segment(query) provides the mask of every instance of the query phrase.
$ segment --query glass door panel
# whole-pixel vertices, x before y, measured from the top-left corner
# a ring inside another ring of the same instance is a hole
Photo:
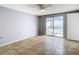
[[[49,35],[54,35],[53,32],[53,18],[47,18],[46,21],[46,34]]]
[[[51,35],[57,37],[63,37],[64,36],[63,33],[64,32],[63,23],[64,22],[63,19],[64,19],[63,16],[57,16],[55,17],[47,18],[46,21],[46,35]]]
[[[63,26],[63,16],[56,16],[58,17],[54,17],[54,36],[63,37],[63,29],[64,31]]]

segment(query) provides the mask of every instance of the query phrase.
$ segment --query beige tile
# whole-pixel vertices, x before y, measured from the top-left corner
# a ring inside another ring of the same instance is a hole
[[[78,54],[79,56],[79,42],[73,41],[69,41],[62,38],[59,38],[47,36],[38,36],[31,38],[23,40],[23,41],[18,42],[11,44],[1,47],[0,48],[0,54],[3,55],[64,55],[64,54],[68,55],[72,55],[76,54],[74,55]]]

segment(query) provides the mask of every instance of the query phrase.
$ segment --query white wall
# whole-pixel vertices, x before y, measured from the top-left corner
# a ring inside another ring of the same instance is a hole
[[[2,33],[1,35],[2,32],[2,20],[0,18],[0,40],[1,38]]]
[[[79,13],[71,13],[73,14],[68,14],[67,17],[67,29],[68,27],[67,32],[67,38],[72,40],[76,40],[79,41]]]
[[[38,30],[38,17],[33,15],[28,14],[19,12],[17,11],[2,7],[0,7],[0,21],[2,24],[0,27],[1,30],[2,28],[2,31],[0,30],[1,33],[0,34],[3,38],[4,39],[0,39],[0,45],[2,45],[12,42],[27,38],[29,38],[37,35],[38,33],[37,34]]]

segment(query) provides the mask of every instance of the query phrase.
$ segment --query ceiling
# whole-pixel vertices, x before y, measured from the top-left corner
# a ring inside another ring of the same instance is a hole
[[[47,15],[52,14],[64,12],[75,10],[79,10],[79,4],[51,4],[50,6],[46,7],[46,10],[42,12],[39,7],[38,4],[3,4],[1,5],[0,6],[1,6],[5,7],[16,10],[27,13],[39,16],[43,15]],[[44,6],[45,6],[49,4],[44,4]]]

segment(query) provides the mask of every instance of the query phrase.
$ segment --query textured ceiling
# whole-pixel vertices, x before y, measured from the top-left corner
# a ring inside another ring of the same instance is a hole
[[[27,13],[39,16],[44,15],[52,14],[64,12],[75,10],[79,10],[79,4],[52,4],[48,7],[46,9],[44,12],[42,12],[37,4],[8,4],[10,5],[6,4],[2,4],[1,6],[5,7],[16,10]],[[49,5],[47,4],[45,5],[43,6],[45,6]]]

